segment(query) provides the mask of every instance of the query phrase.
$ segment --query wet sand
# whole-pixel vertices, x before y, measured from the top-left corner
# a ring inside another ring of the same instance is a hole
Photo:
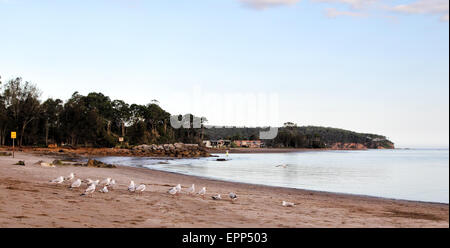
[[[43,167],[33,164],[40,160],[47,162],[53,161],[55,157],[34,155],[29,153],[17,152],[16,158],[0,156],[0,227],[444,227],[449,228],[449,204],[426,203],[311,191],[225,182],[146,169],[120,166],[112,169],[65,166],[59,166],[55,168]],[[73,171],[77,178],[103,179],[107,177],[114,178],[119,184],[107,194],[96,192],[91,196],[80,196],[86,187],[85,183],[79,189],[69,190],[69,182],[57,185],[48,182],[59,176],[66,176]],[[128,180],[133,180],[138,184],[143,183],[147,185],[147,191],[140,194],[127,192]],[[187,195],[186,190],[193,182],[198,190],[203,186],[207,187],[207,194],[205,198],[195,195]],[[179,183],[183,185],[182,193],[176,196],[168,195],[167,190]],[[236,193],[240,199],[233,203],[227,199],[227,194],[232,191]],[[283,200],[296,203],[295,207],[284,207],[280,205]],[[222,194],[224,200],[214,201],[210,197],[217,193]],[[12,165],[19,160],[25,160],[26,166]]]

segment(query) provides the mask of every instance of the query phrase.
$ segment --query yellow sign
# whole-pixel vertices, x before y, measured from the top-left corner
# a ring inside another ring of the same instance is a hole
[[[16,132],[11,132],[11,137],[12,139],[16,139]]]

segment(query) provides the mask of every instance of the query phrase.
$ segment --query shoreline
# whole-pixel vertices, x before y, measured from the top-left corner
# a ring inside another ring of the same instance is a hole
[[[54,168],[44,168],[37,165],[32,165],[33,161],[42,160],[52,161],[55,157],[18,152],[15,160],[10,157],[0,157],[0,227],[444,227],[448,228],[449,205],[445,203],[426,202],[391,199],[373,196],[347,194],[232,182],[144,168],[121,166],[113,169],[61,166]],[[118,180],[118,187],[107,194],[96,193],[91,197],[79,197],[81,189],[72,191],[60,185],[55,186],[47,182],[52,178],[72,172],[82,178],[104,178],[108,176]],[[198,190],[205,184],[208,190],[206,198],[184,194],[172,197],[165,191],[180,182],[185,188],[194,182]],[[136,183],[145,183],[150,188],[141,195],[128,193],[126,190],[129,178],[134,178]],[[233,205],[229,200],[215,201],[209,197],[216,193],[221,193],[225,199],[228,191],[236,192],[240,198]],[[292,208],[281,207],[281,200],[296,202],[296,206]],[[101,218],[91,214],[108,206]],[[26,160],[26,166],[12,165],[11,161]],[[38,192],[20,189],[19,185],[34,188],[38,188]],[[51,198],[52,205],[41,199]],[[13,204],[5,202],[5,198],[13,200]],[[72,213],[68,216],[64,210],[70,209]],[[126,209],[133,206],[128,212],[118,211]],[[84,206],[73,209],[74,204]],[[126,220],[134,216],[133,221]]]
[[[413,203],[438,204],[436,205],[450,206],[450,203],[440,202],[413,200],[393,198],[378,196],[374,196],[361,194],[357,194],[338,192],[326,191],[309,189],[288,187],[268,185],[262,184],[241,182],[235,181],[230,181],[202,176],[190,175],[177,172],[173,172],[162,170],[148,168],[142,167],[144,169],[152,171],[155,171],[177,175],[191,177],[205,180],[212,181],[227,183],[239,184],[253,186],[267,187],[272,188],[276,188],[282,190],[284,189],[289,190],[296,190],[303,191],[307,193],[318,193],[318,194],[322,193],[324,194],[339,195],[351,197],[372,198],[381,200],[398,201],[403,201]],[[115,165],[121,167],[134,168],[141,169],[142,168],[136,167],[121,165]]]
[[[24,152],[52,156],[59,156],[63,155],[70,157],[108,156],[129,157],[138,157],[161,158],[175,159],[180,158],[191,158],[212,157],[212,154],[224,154],[228,150],[229,153],[282,153],[305,152],[335,151],[357,151],[380,150],[385,150],[383,149],[373,149],[369,148],[365,149],[351,149],[317,148],[204,148],[210,156],[184,156],[180,157],[174,156],[162,156],[159,154],[133,153],[131,149],[115,148],[84,148],[80,147],[76,148],[69,148],[65,147],[55,148],[25,147],[16,147],[15,152]],[[0,151],[12,152],[12,147],[6,146],[0,147]]]

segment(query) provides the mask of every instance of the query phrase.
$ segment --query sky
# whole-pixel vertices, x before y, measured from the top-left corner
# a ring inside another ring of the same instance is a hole
[[[18,76],[37,85],[42,92],[41,100],[50,97],[66,100],[76,91],[82,94],[101,92],[113,99],[121,99],[131,103],[146,104],[156,98],[164,109],[173,114],[191,113],[207,117],[210,125],[265,126],[279,126],[288,121],[303,125],[331,126],[355,131],[386,135],[399,147],[449,147],[449,0],[178,0],[80,0],[76,1],[60,0],[0,0],[0,75],[3,81]]]

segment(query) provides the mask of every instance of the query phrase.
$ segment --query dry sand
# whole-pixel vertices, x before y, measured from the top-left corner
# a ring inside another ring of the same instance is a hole
[[[444,227],[449,228],[449,204],[425,203],[310,191],[224,182],[145,169],[120,166],[114,169],[61,166],[54,168],[46,168],[33,164],[40,160],[51,162],[55,158],[18,152],[15,159],[11,157],[0,157],[0,227]],[[74,171],[76,178],[102,179],[109,177],[116,179],[118,184],[114,190],[105,194],[96,192],[91,196],[80,196],[86,185],[74,190],[68,189],[69,182],[56,186],[48,181],[61,175],[65,176]],[[137,183],[147,184],[147,190],[141,194],[133,194],[126,191],[130,178]],[[208,195],[204,199],[198,196],[187,195],[185,191],[193,182],[198,190],[203,186],[207,187]],[[228,200],[214,201],[210,197],[217,192],[227,196],[230,191],[236,192],[239,198],[234,204]],[[177,196],[171,196],[165,192],[178,183],[182,183],[184,192]],[[280,205],[283,200],[296,203],[295,207],[284,207]],[[12,165],[19,160],[25,160],[26,166]]]

